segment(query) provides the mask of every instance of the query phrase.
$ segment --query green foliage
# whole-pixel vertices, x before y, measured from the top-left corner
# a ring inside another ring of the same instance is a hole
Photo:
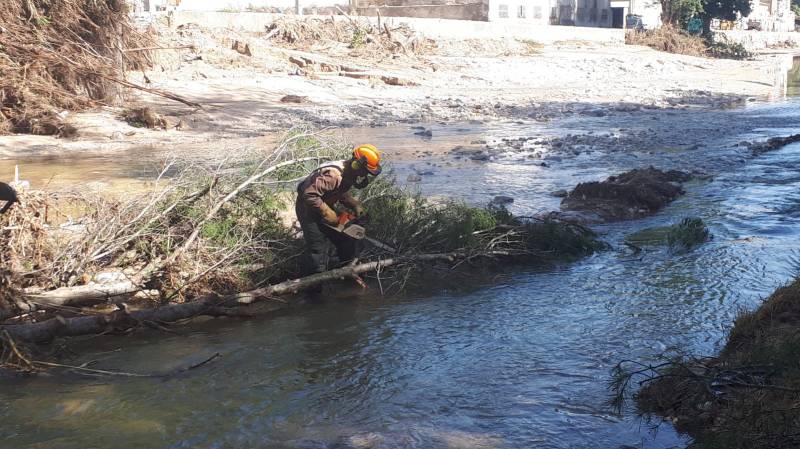
[[[711,236],[709,231],[702,219],[688,217],[683,219],[680,223],[671,227],[667,233],[667,243],[672,250],[679,251],[687,251],[697,246],[710,240]]]
[[[52,18],[47,16],[41,16],[36,19],[37,26],[38,25],[41,27],[47,26],[51,24],[52,24]]]
[[[703,0],[703,13],[704,19],[709,20],[714,18],[733,21],[738,19],[739,15],[746,16],[750,14],[751,10],[751,4],[750,0]]]
[[[353,32],[353,34],[349,44],[349,48],[356,49],[364,46],[366,42],[366,38],[367,34],[365,30],[357,26]]]
[[[710,240],[711,236],[708,229],[701,218],[685,218],[678,223],[670,226],[665,226],[645,228],[627,236],[625,242],[638,246],[668,246],[672,251],[681,252],[690,250],[697,246]]]
[[[700,14],[704,11],[704,0],[662,0],[662,21],[666,24],[670,24],[682,29],[686,29],[688,23],[691,18]]]
[[[477,233],[495,228],[496,222],[489,211],[468,206],[462,202],[448,200],[437,204],[429,201],[416,192],[397,186],[391,177],[382,177],[372,181],[368,187],[356,193],[364,203],[370,217],[368,232],[374,237],[395,246],[400,252],[445,252],[471,248],[479,243]]]
[[[640,246],[652,246],[667,245],[667,237],[671,228],[670,226],[660,226],[656,227],[645,228],[626,236],[625,241],[633,245]]]
[[[368,234],[397,248],[400,252],[415,253],[427,253],[505,249],[518,254],[524,259],[526,255],[541,259],[570,257],[589,254],[605,247],[591,230],[578,225],[549,220],[524,222],[515,217],[504,207],[483,208],[471,206],[459,201],[447,200],[433,203],[416,192],[398,186],[389,177],[376,179],[365,189],[358,193],[371,217],[367,229]]]
[[[606,249],[608,245],[598,239],[596,234],[588,228],[580,225],[557,221],[545,220],[540,222],[535,221],[524,224],[525,247],[537,253],[555,255],[559,258],[573,259]]]
[[[732,42],[725,39],[725,40],[713,42],[709,44],[709,53],[712,57],[726,59],[732,59],[739,60],[752,59],[754,55],[746,49],[746,47],[740,43],[736,42]]]
[[[792,12],[798,17],[800,17],[800,0],[792,0],[791,7]]]

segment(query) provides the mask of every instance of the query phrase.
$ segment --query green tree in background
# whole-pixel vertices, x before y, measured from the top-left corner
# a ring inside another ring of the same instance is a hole
[[[698,15],[703,12],[704,0],[662,0],[662,12],[661,19],[664,24],[672,25],[678,28],[685,29],[689,21],[693,16]]]
[[[692,17],[699,17],[703,22],[703,34],[710,34],[710,24],[712,19],[731,20],[736,20],[739,13],[743,16],[749,15],[751,11],[750,0],[662,0],[662,14],[661,19],[664,24],[672,25],[684,30]],[[792,8],[800,13],[800,0],[793,0]]]

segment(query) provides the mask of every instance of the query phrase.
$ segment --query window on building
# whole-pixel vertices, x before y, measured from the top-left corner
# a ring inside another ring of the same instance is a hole
[[[509,17],[508,6],[507,4],[500,4],[498,7],[498,17],[501,18],[507,18]]]
[[[517,11],[517,18],[525,18],[526,16],[526,7],[523,5],[519,5]]]
[[[535,5],[533,9],[533,15],[535,19],[541,19],[542,17],[542,7],[539,5]]]

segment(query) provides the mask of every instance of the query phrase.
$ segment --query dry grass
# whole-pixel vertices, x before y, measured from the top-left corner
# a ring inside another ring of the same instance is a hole
[[[122,77],[123,68],[133,69],[149,65],[149,54],[143,51],[125,52],[124,49],[149,46],[150,38],[135,29],[128,14],[127,5],[123,0],[85,0],[63,1],[33,0],[3,0],[0,4],[0,102],[0,134],[14,132],[67,135],[75,131],[64,123],[62,111],[78,111],[95,105],[114,101],[120,92],[114,80]]]
[[[629,45],[638,45],[647,46],[660,51],[692,56],[739,60],[750,59],[754,56],[742,44],[728,40],[724,36],[715,38],[713,42],[707,38],[690,34],[685,31],[670,25],[665,25],[656,29],[641,31],[630,30],[626,32],[625,42]]]

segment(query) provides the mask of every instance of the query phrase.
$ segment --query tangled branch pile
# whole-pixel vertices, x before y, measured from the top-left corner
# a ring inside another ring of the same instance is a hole
[[[460,263],[494,258],[527,262],[578,257],[603,248],[591,231],[580,226],[553,221],[527,221],[516,218],[503,209],[475,208],[459,202],[434,203],[397,185],[388,177],[374,182],[358,193],[373,219],[367,227],[370,235],[396,248],[370,248],[363,252],[358,264],[299,279],[303,243],[295,227],[285,220],[285,212],[292,209],[295,184],[323,161],[346,156],[348,146],[324,140],[309,132],[293,132],[270,153],[256,152],[214,168],[182,165],[176,161],[163,165],[150,192],[131,199],[115,200],[60,193],[22,192],[22,203],[0,218],[0,261],[8,270],[0,275],[0,330],[9,332],[15,340],[42,341],[58,336],[102,332],[152,322],[171,322],[199,315],[228,314],[238,306],[344,278],[360,279],[361,274],[400,267],[405,275],[376,277],[381,289],[401,289],[420,263],[444,263],[445,271]]]
[[[687,181],[692,177],[687,173],[675,170],[663,171],[652,167],[635,169],[608,178],[603,181],[587,182],[577,185],[562,201],[562,207],[566,210],[581,211],[595,214],[603,220],[608,221],[637,218],[651,214],[661,209],[684,193],[680,184]]]
[[[703,57],[708,55],[709,48],[705,39],[699,36],[693,35],[671,25],[665,25],[658,28],[641,31],[627,31],[625,37],[625,43],[629,45],[638,45],[647,46],[657,50],[672,53]]]
[[[661,51],[692,56],[742,60],[750,59],[754,56],[740,43],[729,41],[724,35],[711,38],[694,35],[672,25],[666,24],[658,28],[641,31],[633,30],[626,32],[625,39],[625,44],[647,46],[656,50]]]
[[[307,134],[298,134],[288,138],[271,153],[264,155],[251,154],[240,160],[228,160],[228,165],[211,168],[186,165],[177,159],[167,162],[157,170],[158,174],[149,192],[120,199],[105,198],[90,194],[34,191],[20,193],[21,204],[0,217],[0,264],[10,270],[13,287],[19,291],[38,294],[56,289],[73,287],[113,276],[132,281],[143,289],[156,289],[180,301],[183,297],[214,291],[222,294],[242,287],[242,266],[259,264],[278,271],[265,273],[268,280],[282,270],[297,274],[290,263],[298,251],[291,230],[281,223],[280,211],[287,209],[282,191],[275,188],[284,179],[290,179],[329,158],[339,149],[315,140],[309,145]],[[182,257],[173,257],[177,251]]]
[[[41,134],[69,134],[72,130],[63,121],[62,111],[78,111],[94,105],[113,101],[118,94],[118,83],[125,69],[133,69],[149,65],[149,53],[143,51],[125,52],[126,49],[149,46],[150,37],[136,30],[132,23],[124,0],[84,0],[62,1],[38,0],[3,0],[0,4],[0,134],[15,132]]]
[[[279,17],[267,29],[267,38],[276,41],[288,44],[296,48],[308,48],[314,45],[327,44],[347,44],[353,56],[365,55],[369,56],[398,53],[410,55],[432,50],[436,45],[434,41],[423,37],[405,24],[391,27],[385,22],[379,27],[368,20],[363,18],[344,20],[308,18]]]
[[[628,362],[617,367],[614,374],[617,406],[625,399],[625,391],[635,381],[643,387],[634,397],[639,412],[649,419],[669,419],[679,431],[689,434],[696,441],[692,447],[705,448],[758,449],[786,449],[800,447],[800,332],[800,279],[778,290],[756,311],[744,314],[737,319],[726,346],[717,358],[680,358],[653,365]]]

